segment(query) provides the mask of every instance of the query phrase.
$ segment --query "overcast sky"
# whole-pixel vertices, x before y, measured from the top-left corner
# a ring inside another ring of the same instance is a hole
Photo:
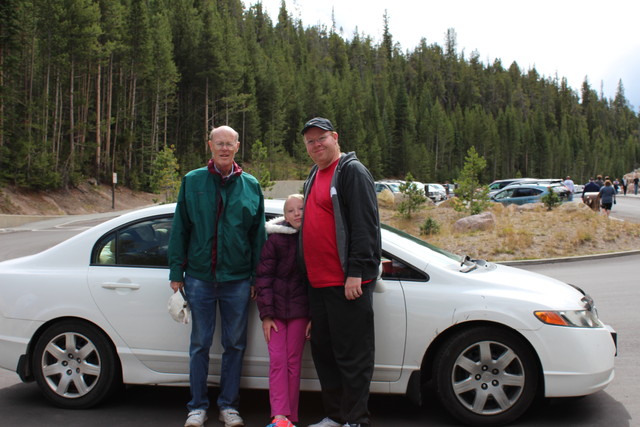
[[[586,75],[592,88],[609,99],[614,97],[618,82],[622,79],[625,95],[637,112],[640,105],[640,0],[539,0],[533,1],[509,0],[285,0],[289,13],[295,18],[300,18],[305,26],[321,24],[331,27],[333,12],[338,30],[342,29],[344,38],[350,39],[355,31],[372,37],[376,44],[380,42],[383,29],[383,16],[386,9],[389,19],[389,29],[395,41],[400,43],[403,51],[413,50],[424,36],[428,44],[436,43],[443,46],[447,29],[452,28],[457,32],[458,53],[464,52],[467,60],[472,51],[477,50],[483,63],[491,63],[498,57],[506,69],[515,61],[525,72],[534,66],[541,75],[548,77],[566,77],[570,86],[579,92]],[[261,0],[275,24],[281,0]],[[244,0],[247,5],[258,1]]]

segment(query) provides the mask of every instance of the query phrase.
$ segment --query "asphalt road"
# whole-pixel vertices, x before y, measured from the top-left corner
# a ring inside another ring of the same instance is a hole
[[[637,223],[640,223],[640,196],[636,196],[630,194],[626,196],[620,195],[616,195],[616,204],[612,206],[611,217]]]
[[[640,404],[637,399],[640,381],[640,372],[637,368],[637,355],[640,349],[640,332],[637,327],[640,322],[640,301],[638,271],[640,254],[610,258],[546,264],[523,265],[522,268],[546,274],[579,286],[593,296],[603,321],[613,326],[619,334],[619,353],[616,363],[616,379],[607,389],[587,397],[546,400],[514,424],[520,426],[576,427],[593,426],[621,427],[640,425]],[[51,406],[42,396],[34,383],[22,384],[13,372],[0,370],[0,425],[85,427],[128,426],[182,426],[186,417],[185,403],[189,400],[188,388],[137,386],[129,387],[113,401],[92,410],[62,410]],[[458,424],[444,412],[433,396],[427,396],[427,404],[417,408],[401,396],[373,395],[370,402],[375,427],[453,426]],[[42,249],[91,225],[91,221],[68,222],[50,227],[43,225],[32,225],[19,232],[0,233],[0,260]],[[241,394],[241,411],[247,426],[263,426],[268,424],[269,402],[267,391],[243,390]],[[304,426],[323,418],[319,393],[307,392],[301,394],[301,421],[297,426]],[[213,413],[206,426],[221,425]],[[211,388],[211,397],[215,399],[216,389]]]

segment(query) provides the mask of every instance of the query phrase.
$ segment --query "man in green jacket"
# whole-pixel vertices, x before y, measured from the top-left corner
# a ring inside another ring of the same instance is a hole
[[[247,336],[248,307],[250,299],[254,296],[253,277],[266,236],[263,195],[258,181],[239,167],[233,159],[239,148],[238,133],[227,125],[212,129],[209,140],[212,157],[208,166],[191,171],[183,178],[174,217],[169,248],[170,285],[174,292],[183,287],[192,312],[192,328],[190,346],[190,381],[191,399],[187,405],[189,412],[185,427],[200,427],[206,421],[209,404],[207,384],[209,357],[215,326],[217,306],[220,310],[223,352],[220,381],[220,391],[217,404],[220,411],[219,420],[225,423],[225,427],[244,426],[243,421],[238,412],[240,377]]]

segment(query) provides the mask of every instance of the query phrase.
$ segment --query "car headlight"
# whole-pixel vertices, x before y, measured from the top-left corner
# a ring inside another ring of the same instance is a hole
[[[558,326],[589,328],[597,328],[605,326],[599,319],[596,313],[590,310],[568,310],[566,311],[535,311],[534,314],[539,320],[546,324]]]

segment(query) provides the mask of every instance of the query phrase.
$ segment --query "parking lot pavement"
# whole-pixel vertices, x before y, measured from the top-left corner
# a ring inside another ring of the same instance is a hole
[[[19,378],[15,372],[10,371],[0,368],[0,389],[21,383]]]

